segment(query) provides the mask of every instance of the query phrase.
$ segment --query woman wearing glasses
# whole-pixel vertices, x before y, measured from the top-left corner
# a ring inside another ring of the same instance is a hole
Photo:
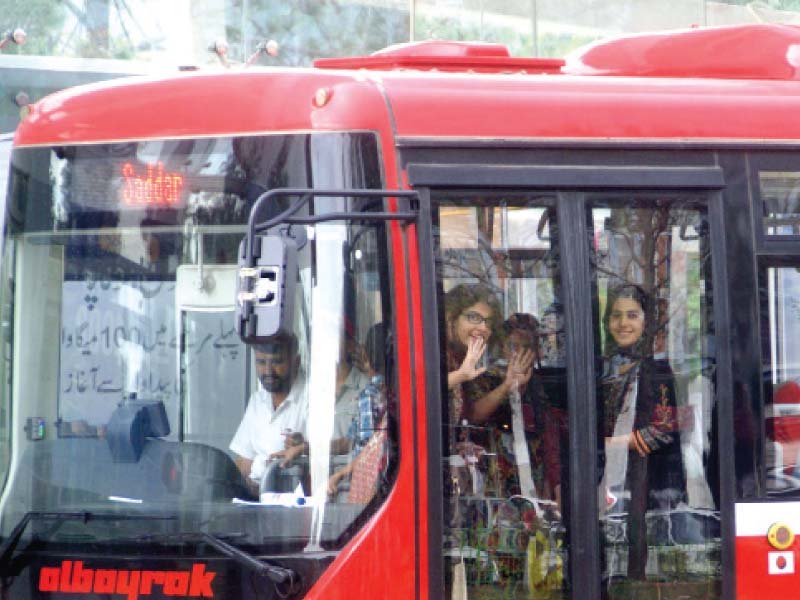
[[[501,331],[502,321],[499,304],[495,296],[482,284],[462,284],[448,291],[445,296],[445,310],[447,346],[448,394],[450,398],[450,422],[481,425],[486,422],[507,399],[512,389],[523,389],[530,379],[533,367],[534,353],[530,348],[513,354],[509,360],[505,375],[499,382],[493,378],[480,378],[487,370],[486,352],[489,345]]]
[[[484,530],[490,516],[482,513],[489,505],[481,500],[484,496],[484,475],[488,468],[482,459],[486,451],[487,428],[482,427],[508,399],[513,389],[523,389],[531,377],[534,353],[530,350],[517,352],[509,359],[505,373],[499,376],[488,371],[487,348],[496,343],[502,332],[502,317],[499,302],[486,286],[478,284],[461,284],[446,292],[444,301],[448,400],[446,410],[447,417],[443,420],[446,461],[444,474],[445,512],[445,547],[460,559],[454,561],[450,585],[462,595],[467,596],[466,567],[462,552],[464,545],[469,545],[472,534],[465,536],[465,532]]]

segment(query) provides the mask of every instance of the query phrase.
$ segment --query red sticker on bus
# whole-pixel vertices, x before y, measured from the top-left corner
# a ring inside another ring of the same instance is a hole
[[[39,591],[81,594],[114,594],[123,596],[128,600],[136,600],[141,597],[152,595],[154,586],[160,586],[163,595],[196,598],[213,598],[212,582],[217,573],[206,570],[206,564],[193,564],[191,570],[142,570],[90,569],[84,568],[82,561],[63,561],[59,567],[41,567],[39,574]]]

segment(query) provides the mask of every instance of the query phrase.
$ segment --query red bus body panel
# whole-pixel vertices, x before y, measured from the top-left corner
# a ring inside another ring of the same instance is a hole
[[[736,505],[736,530],[737,600],[761,600],[767,598],[797,598],[800,582],[800,538],[796,538],[788,548],[778,549],[770,545],[767,534],[770,526],[776,523],[783,523],[791,529],[795,535],[800,534],[800,502],[770,502],[766,503],[744,503]]]
[[[255,72],[234,74],[194,74],[167,80],[145,80],[134,86],[120,81],[100,86],[88,95],[78,89],[54,95],[37,103],[16,133],[16,145],[29,145],[165,137],[207,136],[267,132],[381,129],[388,134],[387,108],[380,96],[383,89],[393,114],[396,136],[420,138],[587,140],[800,140],[800,122],[795,116],[800,103],[800,81],[607,78],[601,77],[400,73],[365,73],[362,77],[336,72]],[[315,93],[320,87],[333,91],[329,103],[320,109],[311,105]],[[132,118],[119,121],[119,114],[130,114]]]

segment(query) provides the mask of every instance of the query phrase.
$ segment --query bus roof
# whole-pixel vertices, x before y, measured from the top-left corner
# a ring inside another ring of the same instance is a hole
[[[800,120],[795,118],[800,105],[800,28],[777,25],[754,25],[629,36],[590,46],[560,61],[512,58],[498,45],[442,42],[404,45],[367,57],[318,61],[314,69],[261,69],[186,73],[164,78],[134,78],[81,87],[55,94],[37,103],[17,131],[17,145],[72,143],[151,138],[209,136],[297,131],[386,130],[391,122],[394,135],[401,138],[596,140],[643,140],[800,141]]]

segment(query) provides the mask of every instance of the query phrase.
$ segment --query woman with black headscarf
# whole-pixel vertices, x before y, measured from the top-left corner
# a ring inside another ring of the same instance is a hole
[[[642,288],[631,283],[609,289],[603,324],[607,335],[602,371],[598,391],[601,455],[604,459],[599,494],[601,516],[610,512],[627,512],[628,578],[644,580],[647,560],[647,536],[645,514],[651,508],[672,508],[685,497],[685,480],[682,462],[675,397],[674,377],[667,362],[654,359],[652,346],[657,326],[653,314],[652,302]]]

